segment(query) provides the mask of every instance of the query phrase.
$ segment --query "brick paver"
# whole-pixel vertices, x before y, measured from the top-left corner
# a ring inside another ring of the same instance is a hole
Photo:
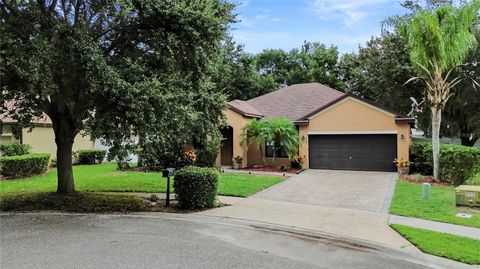
[[[252,198],[272,200],[314,205],[362,210],[377,212],[387,212],[389,207],[395,186],[395,182],[398,177],[396,173],[384,172],[349,171],[327,170],[318,170],[310,169],[298,175],[291,177],[283,182],[254,195]]]

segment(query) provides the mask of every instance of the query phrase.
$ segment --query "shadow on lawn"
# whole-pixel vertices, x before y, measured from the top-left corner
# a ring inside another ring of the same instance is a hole
[[[171,205],[168,207],[165,206],[165,200],[160,199],[155,203],[150,202],[148,198],[142,197],[135,195],[95,193],[91,192],[78,192],[72,195],[62,195],[52,192],[44,192],[46,193],[18,194],[11,196],[2,197],[0,201],[0,209],[2,212],[11,211],[33,211],[50,210],[87,213],[109,213],[118,212],[122,213],[133,212],[159,212],[186,213],[195,212],[201,210],[188,210],[182,209],[177,205],[176,201],[171,201]],[[224,206],[222,203],[217,206]]]

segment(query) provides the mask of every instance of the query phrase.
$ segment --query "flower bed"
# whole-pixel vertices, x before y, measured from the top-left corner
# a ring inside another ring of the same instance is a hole
[[[302,169],[288,168],[286,170],[282,170],[278,167],[246,167],[244,168],[240,168],[239,170],[255,171],[268,172],[288,173],[294,174],[300,172],[301,170]]]

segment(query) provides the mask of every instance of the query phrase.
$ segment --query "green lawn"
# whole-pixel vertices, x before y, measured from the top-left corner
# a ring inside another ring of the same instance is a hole
[[[396,186],[395,193],[390,208],[390,213],[400,215],[420,218],[437,221],[445,222],[467,226],[480,227],[480,210],[475,210],[463,207],[458,209],[455,205],[455,195],[454,188],[449,186],[432,186],[430,200],[422,200],[422,185],[399,180],[398,179]],[[464,212],[473,214],[473,217],[469,219],[457,217],[454,215],[459,212]]]
[[[434,255],[439,256],[469,264],[480,264],[480,240],[473,239],[454,235],[436,232],[402,225],[393,224],[392,227],[394,229],[422,251]]]
[[[74,166],[75,188],[79,191],[112,192],[164,192],[166,189],[166,179],[161,177],[161,173],[153,173],[126,171],[117,171],[114,162],[100,165],[84,165]],[[232,196],[246,197],[282,181],[282,177],[241,174],[220,173],[219,176],[218,194]],[[56,190],[57,182],[57,169],[53,169],[46,174],[25,179],[7,180],[0,181],[0,197],[4,197],[21,193],[51,192]]]

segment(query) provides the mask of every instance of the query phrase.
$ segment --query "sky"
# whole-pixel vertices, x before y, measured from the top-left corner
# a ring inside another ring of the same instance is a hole
[[[319,42],[329,45],[336,45],[341,53],[350,53],[358,50],[359,44],[363,44],[373,36],[379,36],[381,29],[381,23],[387,16],[403,14],[407,11],[399,4],[399,0],[273,0],[233,0],[238,5],[235,11],[239,22],[233,25],[232,34],[235,41],[245,45],[245,52],[256,53],[268,48],[280,48],[286,50],[294,48],[300,48],[304,41]]]

